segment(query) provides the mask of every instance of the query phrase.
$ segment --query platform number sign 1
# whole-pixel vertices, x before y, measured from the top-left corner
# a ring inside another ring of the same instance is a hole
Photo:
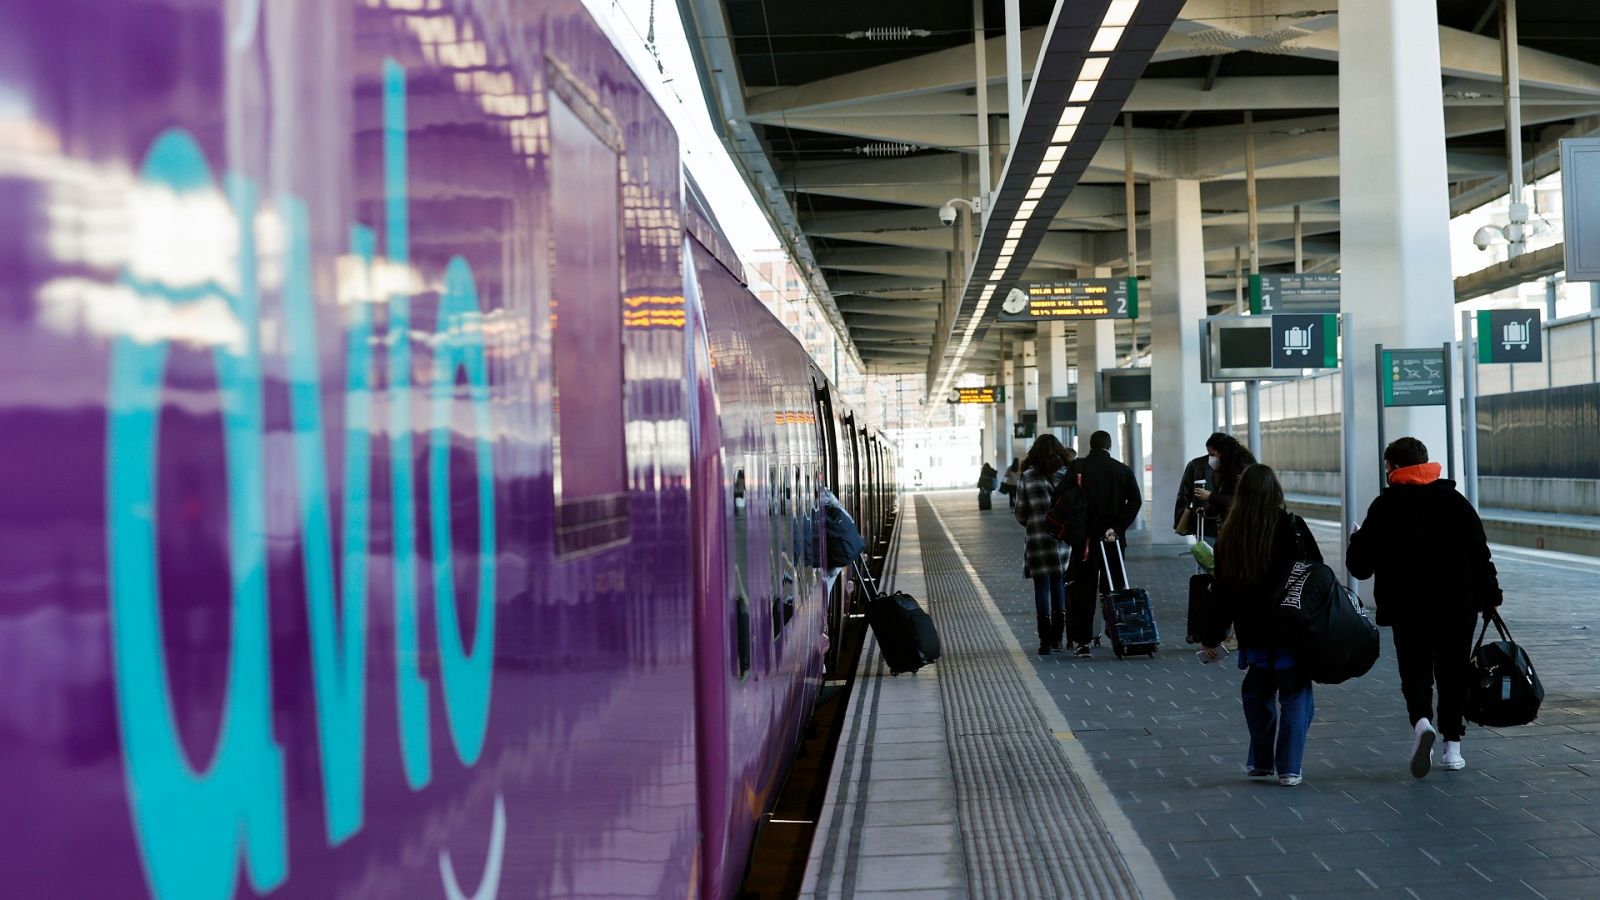
[[[1542,362],[1542,313],[1536,309],[1511,309],[1506,310],[1482,310],[1477,313],[1478,362],[1482,364],[1503,363]]]

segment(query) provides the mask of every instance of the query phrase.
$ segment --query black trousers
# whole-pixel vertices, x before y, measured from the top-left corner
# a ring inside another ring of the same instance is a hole
[[[1479,620],[1479,614],[1455,612],[1446,617],[1418,623],[1397,624],[1392,628],[1398,671],[1410,721],[1414,725],[1421,718],[1429,718],[1446,741],[1460,741],[1465,731],[1464,713],[1470,669],[1469,660]],[[1438,693],[1438,716],[1434,716],[1434,687]]]
[[[1069,576],[1072,580],[1067,612],[1067,640],[1074,645],[1087,643],[1094,638],[1093,626],[1095,613],[1101,592],[1111,588],[1105,578],[1099,537],[1092,537],[1088,542],[1088,556],[1081,548],[1075,552]]]

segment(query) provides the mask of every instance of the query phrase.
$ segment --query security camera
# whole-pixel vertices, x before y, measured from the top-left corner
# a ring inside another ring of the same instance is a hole
[[[1483,226],[1478,229],[1473,236],[1473,243],[1480,250],[1487,250],[1490,246],[1494,244],[1499,235],[1498,230],[1490,226]]]
[[[957,220],[957,211],[954,205],[948,203],[939,208],[939,215],[941,223],[947,226],[955,224]]]

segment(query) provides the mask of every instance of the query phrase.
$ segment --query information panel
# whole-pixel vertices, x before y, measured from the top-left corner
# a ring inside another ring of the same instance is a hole
[[[1076,425],[1077,419],[1077,400],[1071,396],[1058,396],[1046,398],[1046,427],[1072,427]]]
[[[1034,283],[1027,285],[1025,290],[1013,290],[1002,304],[996,318],[1000,321],[1021,321],[1137,317],[1136,285],[1130,291],[1130,278],[1098,278]]]
[[[1446,405],[1445,361],[1443,348],[1420,348],[1416,349],[1384,349],[1382,362],[1384,406],[1389,407]]]
[[[1340,309],[1340,275],[1336,273],[1264,273],[1250,276],[1250,310],[1253,315],[1284,313],[1338,313]]]
[[[1481,310],[1477,314],[1478,361],[1483,364],[1531,362],[1542,362],[1542,315],[1538,309],[1513,309],[1509,310]]]
[[[1100,369],[1101,392],[1098,407],[1102,411],[1134,411],[1152,408],[1151,370],[1147,368]]]
[[[1568,282],[1600,281],[1600,138],[1589,137],[1560,140],[1561,155],[1562,202],[1564,225],[1564,255],[1565,277]]]
[[[951,389],[946,402],[953,404],[991,404],[1005,401],[1005,386],[964,387]]]

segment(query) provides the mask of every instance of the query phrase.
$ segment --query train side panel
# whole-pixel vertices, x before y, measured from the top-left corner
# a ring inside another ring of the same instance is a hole
[[[668,121],[578,3],[61,1],[0,4],[0,457],[0,822],[28,822],[0,844],[0,884],[29,897],[427,896],[684,896],[701,885],[696,777],[687,394],[677,142]]]

